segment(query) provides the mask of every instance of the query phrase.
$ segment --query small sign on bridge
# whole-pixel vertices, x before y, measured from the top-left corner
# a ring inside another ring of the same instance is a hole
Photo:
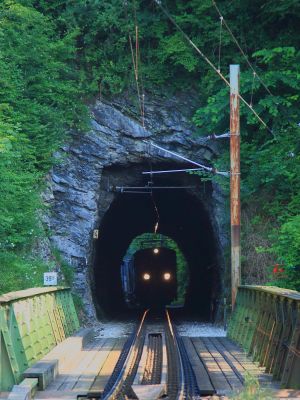
[[[57,272],[46,272],[48,273],[44,273],[44,286],[56,286],[57,284]]]

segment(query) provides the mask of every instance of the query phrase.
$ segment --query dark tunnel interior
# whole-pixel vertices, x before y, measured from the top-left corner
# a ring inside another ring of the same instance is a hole
[[[216,302],[221,290],[221,274],[218,262],[218,250],[209,215],[200,198],[190,189],[177,189],[175,190],[153,190],[153,200],[149,194],[126,193],[118,193],[103,217],[99,229],[99,239],[95,242],[93,268],[91,272],[92,290],[95,304],[99,314],[109,317],[118,316],[126,307],[123,295],[120,271],[122,260],[132,240],[137,236],[147,232],[153,232],[157,217],[153,201],[156,205],[159,213],[159,223],[158,232],[171,238],[175,241],[186,258],[189,270],[189,283],[186,294],[185,309],[196,314],[204,320],[213,320],[216,308]],[[155,183],[161,185],[174,185],[174,181],[165,177],[157,179]],[[211,188],[206,182],[206,192],[208,192],[208,199]],[[177,184],[183,183],[177,177]]]

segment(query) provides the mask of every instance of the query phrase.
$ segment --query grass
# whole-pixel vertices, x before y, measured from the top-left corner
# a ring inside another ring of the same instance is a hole
[[[245,386],[243,390],[237,394],[233,395],[230,399],[235,400],[274,400],[274,396],[271,393],[269,389],[261,388],[258,379],[254,376],[248,373],[249,374],[245,374]]]

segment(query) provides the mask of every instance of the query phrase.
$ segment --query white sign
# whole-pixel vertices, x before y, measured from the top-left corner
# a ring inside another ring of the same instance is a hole
[[[48,273],[44,273],[44,286],[56,286],[57,284],[57,272],[46,272]]]

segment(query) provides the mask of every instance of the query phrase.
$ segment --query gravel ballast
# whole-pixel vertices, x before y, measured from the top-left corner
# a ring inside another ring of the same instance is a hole
[[[225,337],[226,335],[226,331],[220,326],[215,325],[210,323],[206,323],[194,321],[182,321],[176,324],[178,333],[182,336],[195,337]]]
[[[132,332],[135,326],[135,323],[131,322],[99,322],[98,324],[93,326],[93,328],[95,332],[95,338],[116,338],[125,337],[129,336]]]

